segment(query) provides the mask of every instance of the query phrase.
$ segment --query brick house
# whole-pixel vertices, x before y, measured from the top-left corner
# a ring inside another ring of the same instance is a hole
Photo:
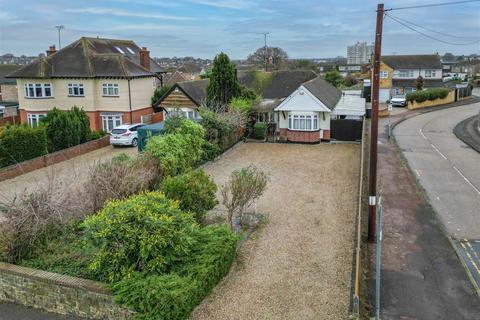
[[[108,131],[121,124],[142,122],[143,118],[152,114],[151,99],[155,89],[160,85],[162,70],[150,57],[149,52],[145,47],[141,48],[132,41],[128,40],[121,40],[83,37],[58,51],[52,46],[48,49],[46,58],[40,58],[8,75],[8,77],[16,79],[18,88],[19,106],[21,122],[35,126],[46,113],[54,107],[68,111],[73,106],[83,107],[89,117],[92,130],[102,129]]]

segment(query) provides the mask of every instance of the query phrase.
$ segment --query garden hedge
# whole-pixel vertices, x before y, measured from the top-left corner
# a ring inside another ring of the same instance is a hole
[[[0,127],[0,167],[3,167],[14,164],[47,154],[47,138],[45,129],[43,126],[32,128],[26,125],[22,125],[20,126],[12,126]]]
[[[438,99],[442,99],[447,97],[450,91],[449,89],[445,88],[430,88],[432,89],[421,90],[413,92],[407,95],[407,100],[411,102],[416,101],[414,102],[420,103],[428,100],[432,101]]]
[[[257,139],[264,139],[265,137],[267,125],[265,123],[261,123],[257,122],[254,126],[254,138]]]
[[[48,151],[53,152],[71,147],[88,141],[91,133],[89,119],[85,111],[77,107],[73,107],[70,111],[61,110],[54,108],[48,112],[44,120],[46,126],[46,130],[48,145]]]

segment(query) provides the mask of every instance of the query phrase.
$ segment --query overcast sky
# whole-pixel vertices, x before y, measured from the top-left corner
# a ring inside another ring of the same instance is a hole
[[[359,41],[373,41],[374,37],[376,0],[294,0],[290,1],[256,0],[124,0],[94,1],[90,0],[72,1],[50,0],[0,0],[0,54],[7,53],[35,55],[46,50],[49,45],[58,43],[56,25],[65,24],[65,29],[62,33],[62,45],[68,44],[82,36],[131,39],[139,45],[149,47],[152,55],[160,57],[185,56],[211,58],[222,50],[235,59],[245,58],[250,52],[263,45],[263,36],[256,33],[269,32],[268,45],[283,47],[292,58],[333,57],[340,55],[346,56],[346,46]],[[480,2],[459,5],[396,11],[390,12],[396,16],[436,31],[461,38],[427,32],[448,42],[470,43],[480,39]],[[441,53],[450,52],[457,54],[480,53],[480,43],[460,46],[441,43],[422,36],[386,18],[384,27],[383,54]],[[385,8],[431,3],[445,2],[447,0],[396,0],[385,2]]]

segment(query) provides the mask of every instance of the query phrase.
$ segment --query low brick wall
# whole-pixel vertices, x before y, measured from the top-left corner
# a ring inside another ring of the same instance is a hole
[[[450,91],[446,98],[442,98],[444,99],[429,100],[419,103],[415,101],[411,102],[409,100],[407,108],[410,110],[429,107],[442,105],[450,103],[455,101],[455,91]]]
[[[5,263],[0,263],[0,301],[14,303],[43,310],[60,314],[76,316],[91,319],[105,319],[119,320],[130,319],[134,316],[132,312],[115,304],[113,301],[112,295],[97,282],[18,266]]]
[[[109,145],[109,136],[108,136],[79,145],[42,156],[0,169],[0,181],[7,180],[26,173],[45,167],[58,163],[101,148]]]

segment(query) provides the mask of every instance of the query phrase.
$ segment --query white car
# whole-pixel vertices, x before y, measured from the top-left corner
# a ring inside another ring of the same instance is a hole
[[[110,144],[115,147],[122,146],[126,145],[136,147],[138,144],[138,136],[137,129],[145,125],[141,124],[133,124],[131,125],[121,125],[116,127],[111,131],[110,136]]]
[[[397,96],[393,96],[390,101],[391,105],[394,106],[406,107],[407,105],[407,101],[405,96],[403,95],[395,95]]]

